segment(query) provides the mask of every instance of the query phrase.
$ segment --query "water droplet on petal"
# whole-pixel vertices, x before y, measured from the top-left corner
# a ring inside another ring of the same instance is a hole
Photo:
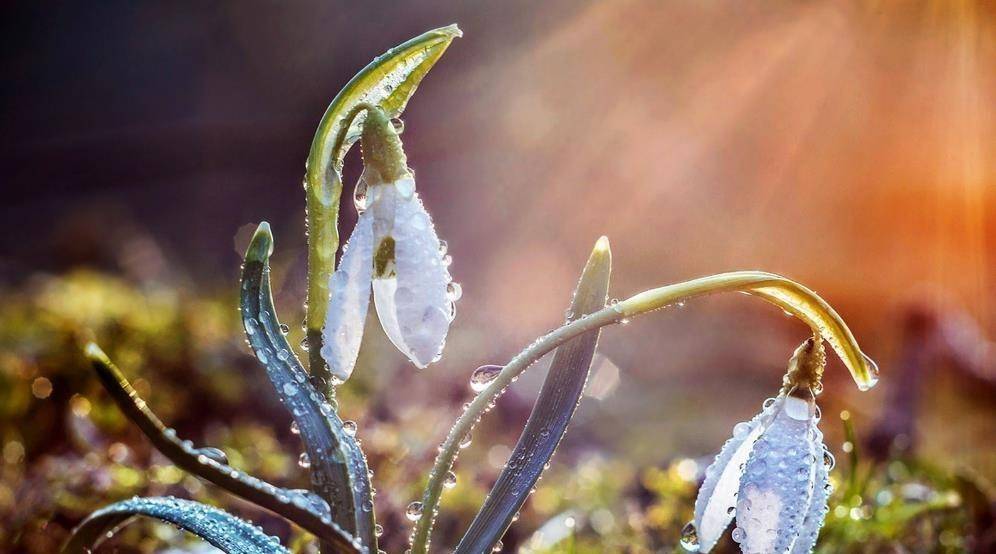
[[[689,521],[682,530],[680,539],[680,543],[683,548],[691,552],[699,552],[700,547],[697,529],[693,521]]]
[[[455,282],[450,282],[447,286],[447,295],[450,301],[454,302],[458,300],[462,297],[462,288],[460,284]]]
[[[742,543],[746,538],[746,532],[742,528],[738,527],[732,531],[731,537],[735,543]]]

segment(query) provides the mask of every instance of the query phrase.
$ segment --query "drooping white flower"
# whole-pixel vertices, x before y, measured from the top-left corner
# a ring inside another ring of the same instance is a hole
[[[818,429],[819,411],[811,394],[806,390],[801,397],[792,392],[766,401],[761,413],[749,421],[737,423],[732,436],[706,471],[706,476],[696,501],[694,518],[683,534],[683,544],[693,550],[709,553],[735,516],[737,524],[731,535],[744,553],[783,554],[811,553],[826,514],[829,489],[828,472],[834,460],[823,444],[823,435]]]
[[[441,356],[449,326],[455,315],[454,303],[460,296],[459,284],[453,283],[448,268],[450,259],[416,190],[414,177],[404,164],[403,152],[387,170],[373,166],[367,156],[368,143],[384,137],[369,138],[366,128],[363,136],[366,167],[353,197],[360,215],[352,235],[345,246],[339,266],[330,279],[330,296],[323,336],[322,356],[329,365],[333,376],[343,382],[351,375],[359,350],[372,286],[376,310],[384,331],[395,346],[420,368],[424,368]],[[384,154],[382,148],[369,156],[374,162],[383,162]]]

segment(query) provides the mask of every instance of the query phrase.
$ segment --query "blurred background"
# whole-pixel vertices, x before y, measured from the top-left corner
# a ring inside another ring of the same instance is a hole
[[[0,552],[52,552],[79,520],[96,507],[134,495],[172,494],[218,504],[259,523],[303,553],[314,549],[303,532],[174,468],[122,417],[79,354],[81,341],[98,339],[160,416],[193,442],[224,448],[235,466],[289,487],[308,483],[290,421],[244,343],[236,313],[238,265],[254,224],[267,219],[275,232],[274,287],[283,321],[301,321],[306,259],[301,179],[311,138],[325,107],[342,85],[378,53],[428,29],[457,21],[464,32],[427,78],[405,112],[405,149],[464,291],[443,361],[419,373],[391,347],[372,318],[355,377],[340,391],[343,419],[355,419],[373,468],[385,550],[401,552],[408,532],[403,506],[419,495],[438,444],[472,392],[466,383],[475,366],[506,361],[536,337],[560,323],[585,257],[600,234],[610,236],[614,258],[613,297],[713,272],[750,268],[777,272],[807,284],[834,305],[881,368],[881,385],[860,394],[837,359],[831,360],[821,404],[838,488],[819,548],[826,552],[990,552],[996,549],[992,488],[996,473],[996,154],[996,3],[967,1],[891,2],[552,1],[543,3],[347,2],[7,3],[1,8],[0,167],[5,229],[0,240]],[[697,480],[736,422],[749,418],[778,389],[788,356],[809,331],[801,323],[754,299],[737,295],[693,301],[603,332],[587,394],[549,472],[504,541],[505,551],[672,552],[691,511]],[[546,372],[542,362],[508,391],[457,463],[458,486],[446,494],[434,545],[453,548],[510,453]],[[169,527],[145,523],[131,526],[101,549],[110,552],[211,551]],[[356,214],[345,202],[340,228],[348,234]],[[349,184],[360,172],[355,152],[346,166]]]

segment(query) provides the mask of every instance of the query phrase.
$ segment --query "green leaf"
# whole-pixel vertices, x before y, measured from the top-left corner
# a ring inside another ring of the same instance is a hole
[[[69,554],[90,553],[119,527],[135,516],[145,516],[169,523],[196,535],[207,542],[229,554],[253,554],[290,553],[279,542],[277,538],[266,534],[260,528],[219,509],[196,502],[168,497],[136,498],[112,504],[98,510],[84,520],[73,532],[62,551]]]
[[[190,442],[181,440],[172,429],[167,428],[139,396],[122,373],[96,344],[91,343],[86,346],[85,352],[105,388],[122,411],[149,439],[157,449],[179,467],[228,491],[290,520],[328,544],[334,545],[343,552],[355,552],[354,539],[333,522],[326,510],[317,510],[313,503],[298,491],[280,488],[237,470],[201,449],[195,448]]]
[[[309,244],[308,297],[306,320],[306,337],[311,345],[310,366],[312,373],[329,385],[329,375],[320,354],[321,334],[327,308],[329,279],[334,269],[334,262],[339,243],[337,224],[342,186],[341,168],[344,157],[359,135],[362,116],[347,122],[346,118],[359,103],[366,103],[378,106],[390,117],[399,117],[420,82],[442,55],[453,39],[463,34],[455,24],[429,31],[387,51],[354,76],[332,101],[320,122],[310,149],[305,180]]]
[[[589,375],[591,363],[601,329],[597,329],[581,335],[557,348],[548,374],[517,444],[507,464],[457,548],[456,553],[490,552],[507,529],[541,475],[565,432],[579,402]],[[607,240],[603,237],[596,245],[581,275],[570,309],[572,320],[600,310],[606,304],[611,268],[611,255]]]
[[[346,431],[333,406],[308,381],[307,374],[283,334],[275,312],[270,286],[268,260],[273,248],[273,241],[268,224],[264,222],[258,228],[247,251],[241,279],[241,312],[247,337],[259,361],[264,365],[281,401],[290,412],[297,424],[309,458],[313,488],[331,507],[333,521],[358,539],[372,551],[376,551],[375,525],[371,487],[366,459],[354,436]]]

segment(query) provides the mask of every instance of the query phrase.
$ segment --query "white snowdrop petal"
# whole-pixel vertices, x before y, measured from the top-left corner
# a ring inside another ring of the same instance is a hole
[[[338,379],[345,380],[351,375],[359,352],[369,302],[372,271],[373,241],[373,220],[368,214],[360,216],[350,238],[345,246],[339,266],[330,279],[330,296],[324,329],[321,355],[329,365],[332,374]]]
[[[748,422],[738,423],[734,428],[734,435],[726,442],[713,462],[706,470],[706,477],[699,491],[695,504],[694,520],[701,552],[709,552],[721,536],[733,518],[732,509],[735,505],[742,472],[741,466],[745,464],[756,440],[764,430],[781,401],[776,401]]]
[[[817,460],[813,485],[813,491],[808,509],[806,513],[798,539],[792,547],[791,554],[810,554],[815,546],[820,530],[823,525],[828,509],[827,503],[829,494],[829,469],[822,459],[822,453],[825,447],[822,442],[822,435],[815,427],[815,421],[812,428],[812,448],[817,454]]]
[[[395,257],[397,272],[397,287],[394,293],[394,305],[399,332],[409,358],[419,367],[424,367],[438,359],[441,354],[452,317],[453,305],[446,291],[451,279],[442,254],[439,240],[432,222],[414,188],[414,182],[408,179],[397,182],[398,192],[393,235],[395,239]]]
[[[783,406],[755,444],[747,463],[738,494],[736,512],[737,527],[732,535],[745,554],[788,554],[801,533],[804,518],[812,496],[818,461],[813,441],[809,439],[809,432],[814,420],[812,415],[806,419],[797,419],[801,414],[814,414],[813,402],[789,396],[785,398]]]

